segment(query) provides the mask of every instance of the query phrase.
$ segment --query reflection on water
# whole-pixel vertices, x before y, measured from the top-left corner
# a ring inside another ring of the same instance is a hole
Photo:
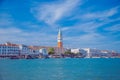
[[[120,59],[42,59],[24,60],[11,60],[7,59],[5,60],[0,60],[0,80],[119,80],[120,78],[119,73],[120,75]]]

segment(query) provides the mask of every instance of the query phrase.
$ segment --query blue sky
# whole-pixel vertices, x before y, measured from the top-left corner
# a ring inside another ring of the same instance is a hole
[[[51,46],[56,46],[57,44],[57,37],[58,27],[62,28],[63,38],[63,42],[65,47],[80,48],[95,48],[102,49],[115,50],[120,52],[120,5],[120,0],[0,0],[0,43],[4,43],[8,41],[15,43],[20,43],[28,45],[32,45]]]

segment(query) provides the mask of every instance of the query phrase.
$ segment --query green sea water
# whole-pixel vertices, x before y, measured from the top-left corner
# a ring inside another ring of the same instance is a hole
[[[5,59],[0,59],[0,80],[120,80],[120,59],[114,58],[106,59],[102,58],[96,59],[83,59],[73,58],[70,58],[66,59],[28,59],[30,60],[22,59],[15,60]]]

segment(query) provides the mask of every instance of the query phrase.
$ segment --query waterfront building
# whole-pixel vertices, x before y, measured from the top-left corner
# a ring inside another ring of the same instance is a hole
[[[39,51],[43,56],[47,56],[48,54],[48,53],[47,49],[43,48],[42,47]]]
[[[94,49],[88,48],[81,48],[86,51],[86,58],[96,58],[101,56],[101,51],[99,49],[95,49],[94,47]]]
[[[90,58],[91,57],[90,48],[81,48],[86,51],[86,58]]]
[[[20,58],[24,57],[22,58],[26,58],[26,56],[39,57],[39,55],[43,57],[47,55],[48,55],[48,51],[51,47],[52,49],[53,47],[55,54],[51,55],[55,57],[59,57],[59,58],[63,56],[66,57],[62,54],[65,53],[61,51],[65,51],[68,49],[63,48],[63,45],[61,45],[57,44],[60,45],[55,47],[47,46],[28,46],[20,44],[15,44],[8,42],[4,44],[0,44],[0,56],[19,56]],[[73,48],[75,49],[70,49],[71,53],[75,53],[74,54],[77,58],[78,56],[88,58],[105,58],[112,57],[112,58],[120,56],[120,54],[115,52],[116,51],[102,50],[97,49],[93,48],[95,49],[87,48]],[[62,49],[64,50],[61,50]]]
[[[71,49],[71,53],[75,53],[74,54],[80,53],[80,49],[78,48],[74,48],[76,49]]]
[[[4,44],[0,44],[0,55],[25,55],[32,54],[36,54],[40,51],[38,49],[38,52],[34,51],[33,49],[29,48],[30,47],[25,45],[19,44],[15,44],[8,42]]]
[[[4,44],[0,44],[0,55],[13,55],[20,54],[20,52],[19,45],[15,44],[12,44],[8,42]]]
[[[101,50],[101,57],[111,57],[113,52],[108,50]]]
[[[86,52],[86,51],[80,48],[73,48],[75,49],[71,49],[71,53],[78,54],[82,56],[80,57],[85,57],[87,53]]]
[[[30,47],[33,51],[34,49],[34,53],[37,49],[39,52],[39,50],[44,48],[45,49],[47,50],[47,53],[51,47],[52,49],[53,47],[55,54],[58,54],[58,47],[54,46],[56,47],[52,46],[29,46],[29,49]]]
[[[107,50],[101,50],[97,49],[93,48],[95,49],[87,48],[81,48],[86,51],[86,58],[103,58],[112,57],[112,53],[114,52]]]
[[[21,54],[32,54],[31,51],[31,50],[28,46],[24,45],[19,45],[20,53]]]

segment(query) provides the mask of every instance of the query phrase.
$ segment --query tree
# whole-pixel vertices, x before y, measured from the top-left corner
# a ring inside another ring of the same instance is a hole
[[[50,55],[55,54],[55,52],[54,48],[49,48],[48,51],[49,56]]]

